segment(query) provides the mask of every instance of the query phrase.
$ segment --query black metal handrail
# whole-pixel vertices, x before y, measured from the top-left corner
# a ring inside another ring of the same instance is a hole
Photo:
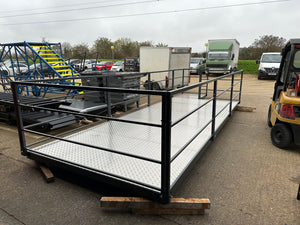
[[[106,87],[84,86],[74,86],[62,84],[47,83],[58,79],[50,79],[27,81],[17,81],[11,82],[15,106],[19,138],[21,151],[23,155],[28,155],[28,151],[32,151],[29,147],[52,140],[64,141],[69,143],[88,147],[108,152],[142,160],[153,163],[160,164],[161,170],[161,187],[159,188],[113,174],[107,173],[104,170],[99,172],[106,174],[110,177],[115,177],[118,179],[129,181],[130,183],[160,191],[159,200],[164,203],[169,202],[171,194],[170,192],[174,185],[170,183],[171,175],[171,164],[207,127],[211,125],[211,136],[210,141],[214,140],[216,132],[216,118],[229,106],[229,116],[231,115],[232,105],[233,101],[241,102],[241,94],[243,75],[243,71],[237,71],[232,73],[227,74],[207,80],[202,81],[202,75],[199,76],[199,82],[188,86],[183,86],[176,89],[166,90],[148,90]],[[106,121],[112,121],[147,126],[157,127],[161,129],[161,159],[157,160],[139,155],[124,152],[64,138],[63,136],[79,130],[88,128],[93,125],[87,125],[59,135],[52,135],[34,131],[30,129],[36,127],[40,123],[26,126],[23,125],[21,107],[30,107],[36,110],[46,110],[54,112],[71,114],[76,116],[97,118]],[[38,86],[47,88],[52,87],[69,90],[84,91],[102,91],[106,93],[129,93],[148,96],[148,105],[150,105],[150,95],[161,96],[161,123],[151,123],[118,118],[91,114],[74,112],[58,109],[52,109],[39,105],[31,105],[27,103],[23,103],[19,98],[18,93],[18,85]],[[180,123],[195,113],[208,104],[212,104],[212,111],[211,118],[192,135],[174,155],[171,155],[171,146],[172,128]],[[200,105],[175,120],[177,121],[172,121],[172,98],[176,95],[192,90],[198,89],[198,99],[203,98],[201,95],[201,87],[206,86],[206,94],[203,96],[207,96],[208,88],[208,83],[213,83],[212,97],[206,100]],[[24,132],[28,132],[45,137],[47,138],[28,145],[26,145]],[[185,76],[184,71],[190,69],[175,69],[177,70],[158,71],[142,73],[149,81],[152,74],[164,72],[169,72],[173,75],[172,80],[174,85],[174,71],[182,71],[182,76],[183,82]],[[217,110],[216,103],[217,99],[226,92],[230,92],[229,102],[225,104],[222,108]],[[230,86],[221,91],[217,90],[218,82],[225,78],[230,78],[231,81]],[[239,81],[235,79],[236,74],[241,74]],[[240,86],[238,91],[233,89],[239,84]],[[104,77],[107,75],[100,75]]]

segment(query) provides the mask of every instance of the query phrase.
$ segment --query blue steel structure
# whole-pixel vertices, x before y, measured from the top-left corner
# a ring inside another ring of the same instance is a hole
[[[47,43],[29,42],[23,41],[25,42],[14,43],[0,44],[0,81],[4,92],[10,92],[10,84],[12,81],[37,80],[44,80],[51,79],[53,80],[46,83],[54,84],[81,85],[81,81],[75,80],[81,76],[76,70],[63,59],[62,49],[60,43]],[[28,95],[32,94],[36,96],[44,95],[47,93],[59,93],[70,94],[74,90],[70,90],[66,93],[64,89],[51,87],[52,88],[39,88],[31,86],[20,86],[18,90],[19,94],[23,94]],[[71,78],[69,79],[65,79],[61,80],[61,78]]]

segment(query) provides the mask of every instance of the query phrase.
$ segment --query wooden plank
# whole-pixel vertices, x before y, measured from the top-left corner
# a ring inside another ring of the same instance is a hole
[[[80,120],[79,123],[81,125],[87,124],[91,124],[94,122],[92,120],[84,119]]]
[[[41,171],[47,183],[54,182],[55,178],[53,174],[50,169],[38,163],[37,164]]]
[[[170,203],[166,204],[162,204],[154,202],[144,198],[136,197],[102,197],[100,201],[101,207],[114,208],[131,208],[133,213],[140,214],[159,214],[157,215],[164,214],[204,214],[204,210],[210,208],[210,199],[204,199],[192,198],[188,199],[180,198],[171,198]]]
[[[132,213],[136,214],[147,215],[204,215],[205,213],[205,209],[132,209]]]
[[[235,109],[236,111],[247,112],[252,112],[257,109],[253,107],[242,106],[238,105],[238,107],[237,105]]]

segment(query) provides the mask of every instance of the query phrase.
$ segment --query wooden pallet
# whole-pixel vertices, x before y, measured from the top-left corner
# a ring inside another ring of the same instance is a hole
[[[180,198],[171,198],[170,203],[166,204],[162,204],[154,202],[144,198],[136,197],[102,197],[100,201],[101,207],[112,208],[124,208],[131,209],[132,212],[136,214],[153,214],[157,215],[168,214],[179,214],[183,215],[191,214],[189,215],[204,214],[206,209],[210,208],[210,199],[204,199],[192,198],[188,199]]]
[[[236,111],[247,112],[252,112],[257,109],[254,107],[250,107],[238,105],[238,107],[237,105],[235,109]]]

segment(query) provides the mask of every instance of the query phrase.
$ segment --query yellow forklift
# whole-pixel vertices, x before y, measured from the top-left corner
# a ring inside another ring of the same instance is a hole
[[[293,144],[300,145],[300,39],[291,39],[281,51],[282,58],[279,70],[277,75],[272,102],[269,107],[268,116],[268,124],[271,128],[271,139],[273,144],[279,148],[286,149]]]

